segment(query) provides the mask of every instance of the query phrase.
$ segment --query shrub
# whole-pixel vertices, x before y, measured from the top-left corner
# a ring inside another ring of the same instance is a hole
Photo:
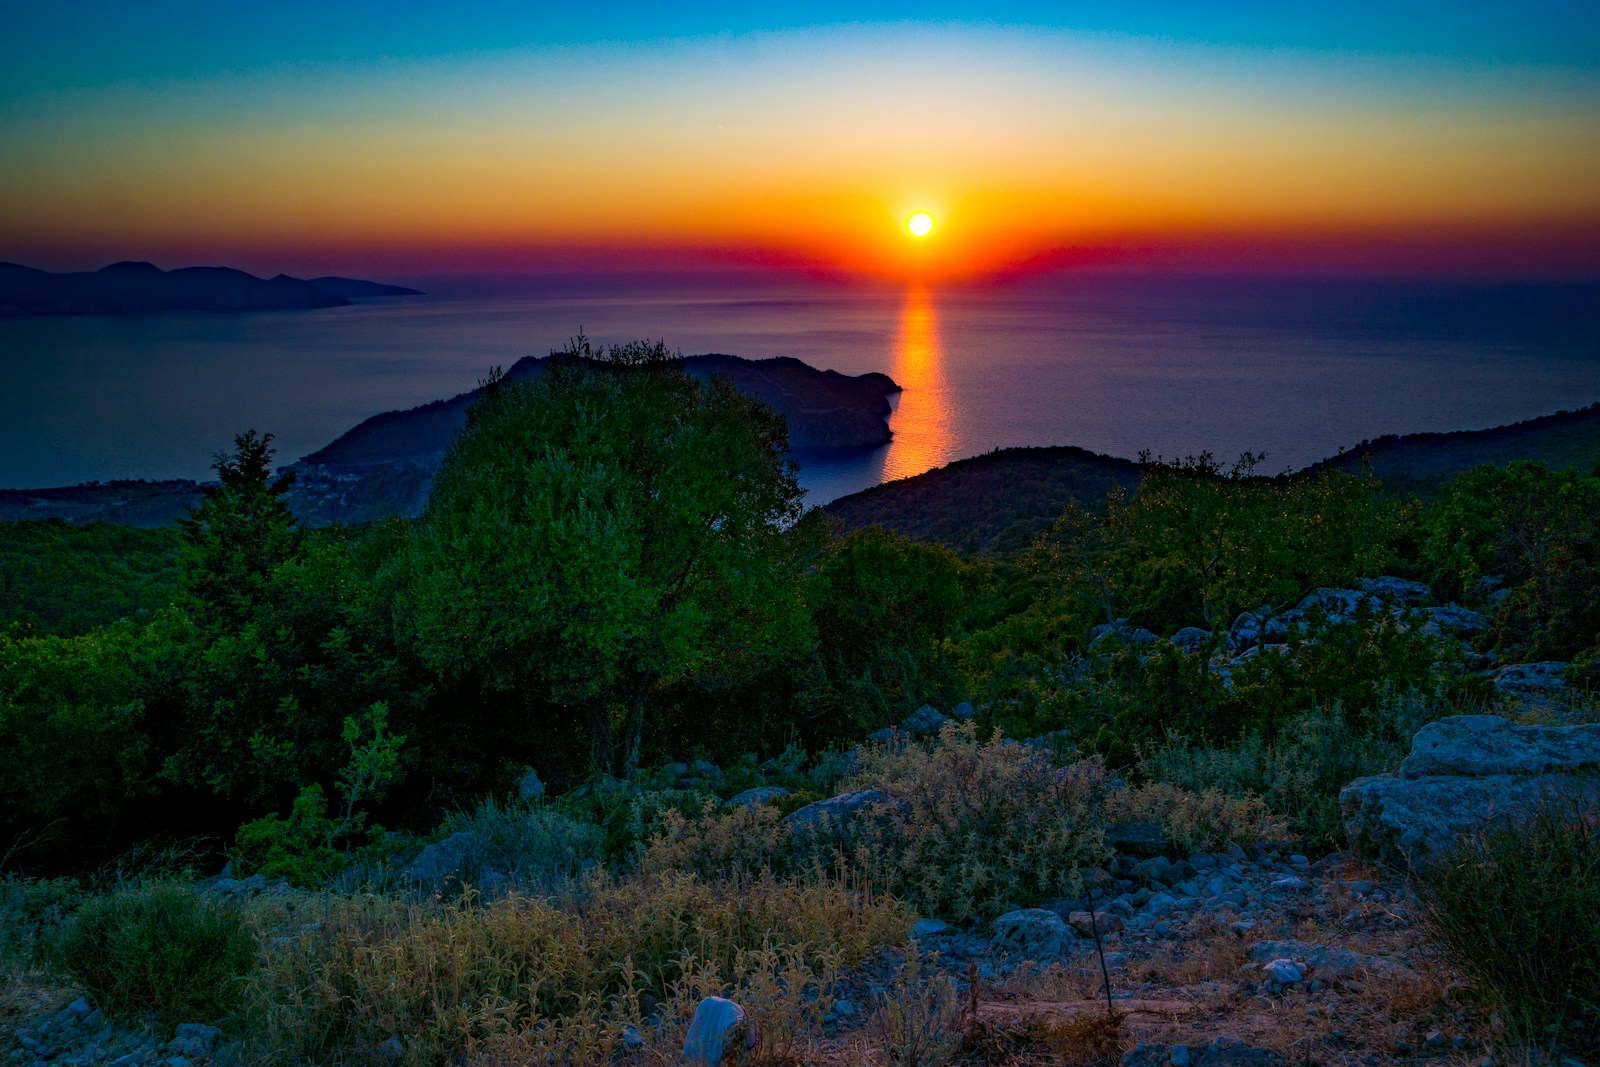
[[[880,788],[895,799],[858,821],[841,847],[844,863],[876,889],[901,897],[924,911],[955,921],[998,915],[1015,902],[1071,894],[1079,889],[1079,870],[1104,860],[1105,798],[1103,765],[1093,757],[1059,769],[1047,753],[999,738],[979,742],[973,725],[946,726],[937,744],[929,746],[886,744],[866,749],[861,770],[846,783],[850,789]]]
[[[1117,819],[1159,823],[1169,841],[1188,853],[1218,851],[1231,844],[1248,845],[1280,841],[1289,836],[1286,821],[1271,811],[1260,797],[1249,794],[1230,794],[1214,787],[1194,791],[1166,782],[1151,782],[1112,795],[1110,810]]]
[[[790,834],[780,825],[778,809],[767,805],[741,806],[724,813],[709,801],[698,818],[690,819],[675,811],[663,812],[661,830],[648,846],[638,866],[641,874],[677,871],[693,873],[703,878],[754,877],[764,870],[783,869]]]
[[[58,935],[74,906],[78,888],[71,879],[43,879],[15,876],[0,877],[0,963],[8,968],[27,969],[44,962],[52,942]]]
[[[327,804],[319,785],[311,785],[302,789],[286,819],[274,814],[240,825],[231,856],[244,871],[258,872],[270,879],[284,878],[296,886],[314,886],[338,868],[343,854],[331,844],[341,827],[341,821],[327,816]]]
[[[125,1016],[152,1015],[168,1026],[187,1021],[220,1019],[229,1013],[236,1001],[240,981],[253,970],[257,949],[237,910],[178,885],[155,883],[122,888],[86,902],[69,925],[62,948],[62,961],[108,1011]]]
[[[962,1014],[959,996],[953,980],[926,966],[914,942],[907,950],[904,962],[883,994],[881,1004],[869,1021],[868,1030],[876,1047],[873,1062],[884,1067],[943,1067],[959,1050],[965,1035],[961,1032]]]
[[[1514,1033],[1521,1037],[1565,1036],[1591,1052],[1600,1051],[1600,812],[1569,801],[1550,801],[1520,825],[1505,826],[1463,842],[1447,862],[1421,875],[1419,890],[1426,921],[1452,962],[1495,1000]]]
[[[458,811],[447,815],[440,827],[441,837],[467,832],[472,845],[462,857],[461,876],[465,884],[486,885],[493,871],[511,876],[524,894],[553,893],[579,875],[586,867],[597,863],[602,853],[602,830],[595,824],[542,805],[503,804],[490,797],[470,812]]]
[[[375,898],[338,904],[321,925],[273,954],[250,988],[249,1013],[269,1055],[286,1062],[361,1059],[398,1035],[404,1064],[455,1062],[476,1051],[500,1062],[600,1063],[609,1060],[628,1026],[645,1030],[646,1001],[661,1002],[664,1020],[679,1020],[703,991],[742,996],[741,988],[786,1003],[819,977],[859,963],[882,945],[903,940],[910,921],[894,902],[853,892],[838,883],[706,882],[689,875],[670,874],[615,883],[597,875],[564,902],[515,896],[481,907],[462,902],[441,907]]]

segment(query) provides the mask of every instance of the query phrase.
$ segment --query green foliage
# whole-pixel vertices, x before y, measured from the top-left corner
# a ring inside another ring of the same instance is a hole
[[[1503,468],[1475,467],[1450,482],[1428,515],[1423,554],[1436,571],[1436,582],[1445,593],[1468,592],[1479,578],[1493,573],[1511,583],[1511,593],[1495,614],[1495,639],[1511,653],[1526,659],[1565,659],[1600,642],[1600,602],[1592,594],[1600,585],[1600,475],[1553,469],[1522,461]]]
[[[661,344],[635,343],[598,354],[581,338],[539,378],[522,384],[493,380],[446,458],[408,553],[397,569],[397,618],[426,664],[447,678],[475,676],[491,687],[534,694],[552,706],[570,706],[584,715],[599,764],[627,769],[638,763],[648,708],[663,682],[714,670],[754,648],[776,655],[807,640],[783,530],[798,517],[801,499],[781,417],[719,379],[706,386],[689,377]]]
[[[79,887],[71,879],[43,879],[0,874],[0,966],[16,975],[46,963],[54,950],[65,923],[77,906]]]
[[[216,454],[214,466],[220,484],[207,490],[204,498],[179,525],[183,543],[181,559],[183,587],[201,624],[222,631],[235,630],[250,622],[267,598],[278,567],[302,556],[305,537],[282,498],[292,483],[292,473],[273,479],[271,469],[271,433],[260,437],[252,430],[237,436],[233,454]]]
[[[818,656],[825,681],[805,693],[814,713],[826,715],[836,726],[874,729],[901,717],[947,677],[940,641],[954,631],[967,599],[965,568],[953,552],[876,527],[870,527],[849,534],[830,547],[818,568],[811,598],[819,643]]]
[[[0,857],[9,862],[33,848],[47,851],[71,837],[85,852],[104,843],[124,805],[144,792],[152,767],[137,687],[149,660],[148,642],[141,632],[124,625],[72,637],[29,637],[0,631],[0,835]]]
[[[134,1018],[152,1016],[168,1027],[181,1022],[222,1020],[238,1001],[240,982],[256,965],[257,949],[236,908],[207,899],[190,888],[154,882],[121,888],[85,903],[72,920],[62,943],[62,961],[83,984],[93,999],[113,1014]]]
[[[147,621],[174,599],[179,590],[178,539],[172,528],[147,530],[96,522],[79,526],[58,520],[0,523],[0,629],[17,622],[31,634],[73,636],[121,620]]]
[[[259,873],[270,879],[282,878],[297,886],[307,887],[316,886],[337,870],[343,857],[333,844],[345,828],[344,820],[327,815],[327,802],[319,784],[303,787],[286,818],[271,814],[244,824],[239,828],[231,855],[244,872]]]
[[[1262,457],[1246,453],[1228,469],[1206,454],[1168,463],[1143,458],[1145,473],[1134,495],[1112,492],[1104,515],[1071,506],[1033,550],[1034,565],[1060,583],[1063,594],[1107,622],[1122,616],[1170,631],[1186,625],[1225,627],[1240,610],[1291,601],[1311,587],[1344,583],[1364,574],[1382,573],[1405,521],[1404,510],[1380,497],[1374,481],[1331,472],[1267,480],[1253,473]]]
[[[511,877],[522,893],[539,894],[556,892],[576,879],[586,869],[599,863],[604,849],[602,827],[545,805],[502,804],[490,798],[468,812],[458,811],[448,814],[437,832],[442,838],[465,832],[470,835],[472,846],[463,856],[461,878],[465,884],[486,885],[492,872]]]
[[[1515,1035],[1525,1039],[1557,1038],[1572,1041],[1581,1053],[1600,1053],[1600,812],[1553,799],[1523,823],[1502,826],[1461,844],[1447,862],[1421,876],[1420,892],[1427,922],[1452,962],[1495,1000]]]

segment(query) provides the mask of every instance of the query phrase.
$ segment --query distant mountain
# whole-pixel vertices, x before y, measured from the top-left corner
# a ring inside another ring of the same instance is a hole
[[[1005,555],[1025,548],[1074,500],[1088,507],[1101,503],[1113,488],[1134,489],[1140,478],[1140,466],[1133,461],[1093,453],[1080,448],[1067,446],[1004,449],[952,463],[916,476],[885,483],[829,502],[823,509],[843,521],[846,531],[877,524],[920,540],[938,543],[972,554]]]
[[[311,522],[360,522],[395,515],[415,515],[421,511],[437,469],[451,441],[465,423],[466,411],[482,390],[477,389],[404,411],[392,411],[369,418],[327,445],[292,464],[297,476],[290,500],[297,513]],[[755,361],[719,353],[684,358],[685,370],[695,378],[727,377],[737,389],[766,403],[787,420],[791,450],[802,454],[876,447],[890,441],[888,396],[901,388],[881,372],[849,377],[832,370],[822,371],[789,356]],[[550,357],[527,357],[514,364],[506,374],[507,381],[526,381],[546,371]]]
[[[119,262],[93,272],[51,273],[15,264],[0,263],[0,315],[81,315],[173,311],[248,311],[323,308],[349,305],[348,298],[309,282],[283,275],[264,280],[239,270],[222,267],[194,267],[165,271],[145,262]]]
[[[405,287],[334,276],[311,278],[308,283],[332,295],[348,299],[353,299],[374,297],[423,295],[420,291]]]

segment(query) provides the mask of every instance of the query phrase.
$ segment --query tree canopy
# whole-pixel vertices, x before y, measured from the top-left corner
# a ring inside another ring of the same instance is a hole
[[[517,689],[585,716],[597,761],[626,768],[638,760],[647,707],[658,686],[713,667],[723,655],[743,646],[777,648],[808,640],[793,581],[788,581],[784,532],[801,514],[801,497],[781,417],[720,379],[702,385],[661,343],[637,342],[600,351],[580,337],[538,379],[514,383],[493,377],[441,468],[408,554],[399,564],[398,618],[424,659],[444,676],[476,675],[496,688]]]

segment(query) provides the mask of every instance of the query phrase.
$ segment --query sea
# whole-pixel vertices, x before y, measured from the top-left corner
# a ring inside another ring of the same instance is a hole
[[[0,319],[0,488],[36,488],[124,478],[207,478],[213,458],[246,428],[273,434],[280,464],[314,451],[368,416],[458,394],[525,355],[545,355],[582,331],[596,344],[660,338],[685,355],[719,351],[756,359],[788,355],[842,373],[886,372],[903,387],[891,419],[892,444],[855,455],[799,456],[802,483],[812,504],[1008,446],[1074,445],[1119,457],[1266,454],[1265,472],[1296,469],[1383,434],[1483,428],[1600,402],[1600,286],[1406,280],[1141,276],[1064,274],[982,286],[874,285],[746,272],[734,275],[382,278],[417,285],[425,296],[368,300],[345,308],[236,314],[198,313]]]

